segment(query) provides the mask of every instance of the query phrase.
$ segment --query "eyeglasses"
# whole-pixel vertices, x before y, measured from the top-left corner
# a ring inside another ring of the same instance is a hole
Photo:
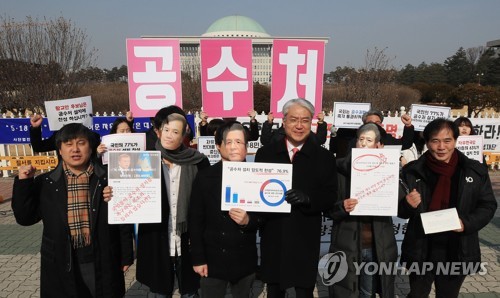
[[[232,146],[233,144],[239,147],[241,146],[245,146],[245,142],[242,140],[237,139],[235,140],[228,140],[224,141],[225,145],[228,146]]]
[[[286,118],[285,121],[286,123],[291,125],[294,126],[299,124],[299,123],[305,126],[311,125],[311,118],[301,118],[289,117],[291,118]]]

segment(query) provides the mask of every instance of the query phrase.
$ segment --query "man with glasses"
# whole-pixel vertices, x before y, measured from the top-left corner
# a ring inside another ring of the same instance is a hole
[[[257,151],[255,161],[271,163],[289,163],[293,164],[292,188],[286,192],[285,197],[287,203],[291,204],[291,212],[287,214],[281,213],[267,213],[262,215],[265,219],[265,224],[261,231],[261,272],[262,280],[267,283],[267,297],[284,297],[288,288],[295,287],[296,297],[313,297],[313,292],[316,281],[320,244],[322,217],[322,212],[332,208],[335,201],[337,181],[337,176],[335,160],[332,154],[315,142],[311,133],[311,122],[315,113],[313,105],[309,101],[302,99],[292,99],[283,106],[283,125],[286,137],[282,141],[270,143]]]

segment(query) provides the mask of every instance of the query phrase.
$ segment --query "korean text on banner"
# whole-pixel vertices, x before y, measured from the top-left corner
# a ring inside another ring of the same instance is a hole
[[[272,65],[272,77],[271,100],[270,110],[274,113],[275,117],[283,117],[282,113],[282,109],[285,103],[290,100],[296,98],[303,98],[311,102],[315,108],[316,113],[322,110],[323,73],[324,67],[324,61],[325,41],[319,41],[279,40],[273,40]]]
[[[443,118],[447,119],[450,118],[451,108],[449,107],[443,107],[424,105],[412,104],[410,114],[411,112],[412,125],[413,123],[415,131],[423,131],[426,125],[431,122],[435,119],[439,118]]]
[[[128,76],[129,96],[130,108],[136,117],[153,117],[159,109],[171,105],[176,105],[182,108],[182,93],[180,63],[180,47],[179,40],[173,39],[127,39],[127,54]]]
[[[363,124],[362,117],[364,113],[369,111],[371,107],[371,103],[363,103],[341,102],[334,102],[334,127],[341,128],[354,128],[356,129]]]
[[[392,149],[369,149],[353,148],[352,153],[351,180],[357,183],[351,183],[351,197],[357,199],[358,203],[350,215],[390,216],[397,216],[398,200],[399,178],[399,163],[400,151]]]
[[[222,163],[223,170],[221,204],[221,210],[229,210],[232,208],[240,208],[246,211],[289,213],[292,206],[285,201],[285,195],[286,191],[292,188],[292,174],[293,169],[291,164],[256,163],[240,162],[232,162],[226,161]]]
[[[484,158],[483,153],[483,136],[479,135],[471,135],[467,136],[459,136],[456,143],[456,148],[466,155],[467,157],[478,161],[482,163]]]
[[[253,89],[252,66],[252,43],[250,39],[213,39],[207,40],[203,39],[200,41],[201,53],[201,74],[203,109],[210,115],[216,115],[220,117],[232,117],[245,116],[250,109],[253,109]]]
[[[50,101],[45,101],[45,107],[49,124],[49,129],[53,131],[59,130],[61,128],[66,124],[73,123],[81,123],[88,127],[92,127],[92,103],[90,95],[85,97]]]
[[[108,223],[112,224],[129,223],[157,223],[161,222],[161,185],[162,181],[161,172],[161,153],[156,151],[125,152],[115,151],[109,153],[108,180],[113,189],[113,199],[108,202]]]
[[[146,151],[146,133],[121,133],[119,134],[109,134],[102,137],[102,143],[106,145],[107,151],[103,154],[102,159],[102,164],[108,164],[109,158],[109,152],[116,151],[124,151],[128,152],[141,151]]]

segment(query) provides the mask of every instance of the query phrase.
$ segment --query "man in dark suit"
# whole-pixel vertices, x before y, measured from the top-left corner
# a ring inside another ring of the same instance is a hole
[[[290,213],[270,213],[262,214],[265,219],[265,224],[261,231],[261,272],[262,280],[267,283],[268,297],[284,297],[286,288],[295,287],[296,297],[313,297],[313,292],[316,280],[319,254],[322,218],[322,212],[332,208],[335,201],[337,182],[337,176],[334,156],[316,142],[311,133],[311,124],[314,113],[314,108],[311,103],[303,99],[292,99],[285,104],[283,110],[283,127],[286,135],[283,140],[266,145],[258,150],[255,158],[255,162],[282,163],[291,163],[293,167],[292,188],[285,193],[285,200],[292,205]]]

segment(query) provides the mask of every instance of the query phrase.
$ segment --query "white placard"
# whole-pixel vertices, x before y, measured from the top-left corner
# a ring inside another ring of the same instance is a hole
[[[363,114],[369,111],[371,107],[371,103],[363,103],[341,102],[334,102],[334,126],[338,128],[357,128],[363,124],[362,119]]]
[[[88,127],[92,127],[92,102],[90,96],[77,98],[49,101],[44,102],[50,131],[55,131],[61,129],[65,124],[74,123],[81,123]]]
[[[109,153],[108,179],[108,183],[113,189],[113,196],[108,205],[108,223],[112,224],[131,223],[161,223],[161,155],[159,151],[124,152],[115,151]]]
[[[466,155],[468,157],[476,160],[482,163],[484,158],[483,153],[483,136],[479,135],[472,135],[468,136],[459,136],[456,143],[456,148]]]
[[[221,210],[229,210],[232,208],[240,208],[246,211],[272,212],[289,213],[292,207],[285,201],[285,192],[292,188],[292,164],[260,163],[234,162],[224,161],[223,167],[222,191],[221,200]]]
[[[450,208],[441,210],[423,213],[420,214],[425,234],[429,234],[442,232],[456,230],[461,228],[460,222],[456,208]]]
[[[412,104],[411,107],[411,114],[410,114],[415,131],[423,131],[428,123],[429,123],[435,119],[439,118],[443,118],[447,119],[450,118],[451,108],[449,107],[445,107],[425,105]]]
[[[215,164],[216,163],[221,160],[221,157],[216,145],[214,136],[201,136],[199,137],[198,138],[197,147],[198,151],[206,155],[209,160],[211,165]]]
[[[390,149],[370,149],[352,148],[352,155],[351,178],[351,197],[358,199],[358,203],[350,215],[390,216],[397,216],[398,200],[399,162],[400,154],[398,150]]]
[[[145,133],[122,133],[120,134],[110,134],[102,137],[102,143],[107,147],[107,151],[103,154],[102,159],[102,164],[108,164],[109,158],[109,152],[116,151],[127,151],[131,152],[138,151],[146,151],[146,137]]]

